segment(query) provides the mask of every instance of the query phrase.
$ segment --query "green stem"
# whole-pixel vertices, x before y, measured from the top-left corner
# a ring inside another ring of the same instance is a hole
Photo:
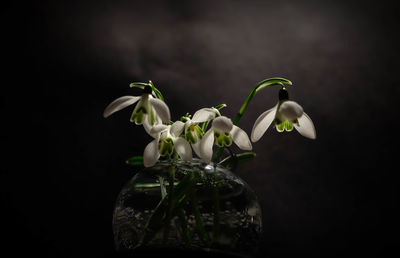
[[[171,216],[178,213],[178,210],[181,209],[190,198],[194,187],[196,182],[193,173],[189,173],[189,174],[183,177],[180,181],[173,189],[173,193],[168,193],[165,198],[161,199],[151,216],[147,222],[144,229],[144,233],[140,241],[136,247],[145,245],[150,242],[159,231],[165,227],[169,221],[167,218],[167,214],[172,206]]]
[[[196,194],[195,193],[195,189],[192,189],[191,196],[192,209],[195,217],[196,225],[200,238],[202,241],[206,246],[210,246],[211,241],[205,229],[204,225],[198,206],[199,206]]]
[[[166,223],[164,229],[163,236],[163,240],[164,244],[167,242],[169,234],[172,216],[173,203],[172,202],[174,197],[173,196],[174,185],[175,173],[175,165],[171,165],[169,171],[169,187],[168,185],[169,191],[168,190],[169,197],[168,204],[168,208],[166,216]]]
[[[184,209],[182,208],[181,207],[178,211],[178,216],[180,223],[182,231],[183,232],[181,232],[186,245],[188,248],[191,244],[192,243],[190,234],[188,228],[187,223],[187,219],[185,215]]]
[[[216,241],[218,239],[220,230],[220,207],[219,194],[217,180],[217,175],[215,171],[213,174],[213,199],[214,204],[213,206],[214,210],[213,229],[213,233],[214,241]]]
[[[149,84],[152,88],[152,89],[157,97],[158,98],[162,100],[163,102],[164,100],[164,98],[160,91],[156,88],[151,80],[150,79]]]
[[[161,175],[159,178],[160,185],[161,195],[161,199],[164,199],[167,194],[167,191],[164,183],[164,179]]]

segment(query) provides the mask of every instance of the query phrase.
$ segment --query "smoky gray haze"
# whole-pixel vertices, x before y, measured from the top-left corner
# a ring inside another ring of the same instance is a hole
[[[73,3],[43,3],[35,7],[31,19],[26,19],[27,33],[24,43],[31,61],[31,78],[39,86],[27,89],[26,99],[30,107],[35,107],[35,112],[25,114],[26,123],[41,130],[35,137],[27,137],[29,151],[40,145],[45,149],[40,156],[40,173],[20,183],[31,193],[27,196],[9,186],[5,188],[17,219],[24,222],[22,227],[35,242],[35,248],[64,257],[79,257],[78,253],[99,258],[113,253],[111,222],[113,203],[120,189],[138,170],[123,163],[126,158],[140,154],[151,139],[141,127],[133,126],[129,121],[130,109],[123,110],[106,119],[101,116],[104,109],[116,97],[141,94],[138,90],[128,88],[131,82],[152,80],[162,92],[175,121],[187,112],[192,113],[199,109],[225,103],[224,116],[233,117],[254,85],[267,77],[285,77],[294,83],[288,89],[291,99],[299,103],[315,124],[318,138],[313,141],[300,136],[297,132],[279,133],[270,127],[261,140],[252,145],[257,157],[235,171],[254,189],[262,206],[264,227],[260,256],[284,257],[296,254],[328,257],[371,252],[378,255],[395,244],[387,231],[393,220],[397,193],[392,172],[384,167],[393,153],[389,147],[396,137],[394,130],[387,129],[395,116],[394,102],[399,93],[397,71],[399,67],[395,55],[398,42],[395,37],[393,8],[385,3],[321,1],[96,1]],[[278,102],[278,87],[258,92],[238,125],[250,134],[255,118]],[[13,166],[4,179],[16,179]],[[12,107],[11,99],[4,98],[4,108]],[[26,212],[33,209],[38,211],[30,215]],[[16,124],[22,123],[9,115]],[[57,217],[42,214],[55,213]]]

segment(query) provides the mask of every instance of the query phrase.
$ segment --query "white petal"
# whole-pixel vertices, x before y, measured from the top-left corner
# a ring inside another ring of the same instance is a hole
[[[294,125],[295,127],[298,132],[305,137],[312,139],[316,139],[316,133],[314,125],[312,121],[309,116],[305,113],[303,113],[303,115],[299,118],[298,119],[299,124],[298,126],[295,122]]]
[[[192,118],[192,121],[195,123],[199,123],[208,121],[214,119],[216,115],[216,110],[211,108],[203,108],[197,111],[196,111]]]
[[[233,124],[231,120],[231,119],[228,118],[224,116],[219,116],[221,117],[218,117],[213,120],[212,127],[216,129],[217,131],[222,132],[230,132],[232,129]]]
[[[279,109],[279,113],[289,120],[293,120],[298,118],[302,116],[303,114],[303,108],[297,103],[293,101],[285,101],[280,105]]]
[[[192,160],[192,151],[189,143],[184,139],[180,137],[178,137],[173,139],[174,145],[174,147],[179,156],[185,161],[189,161]]]
[[[139,96],[124,96],[119,98],[118,98],[109,104],[104,111],[103,115],[105,118],[118,111],[124,108],[137,102],[141,97]]]
[[[196,143],[191,145],[194,151],[199,158],[201,158],[200,147],[200,145],[201,141],[197,141]]]
[[[258,141],[261,138],[275,118],[276,110],[277,106],[274,107],[262,113],[256,120],[252,129],[251,136],[251,140],[254,142]]]
[[[153,127],[148,120],[149,119],[145,119],[143,122],[143,126],[146,132],[154,138],[156,137],[152,135],[151,130]]]
[[[207,163],[210,163],[213,153],[212,146],[213,148],[214,138],[214,131],[211,129],[204,134],[202,139],[200,143],[200,155],[201,159]]]
[[[161,119],[164,123],[168,123],[170,120],[170,111],[167,105],[161,100],[157,98],[152,98],[152,96],[149,100],[157,114]]]
[[[171,127],[170,131],[172,135],[176,137],[180,136],[180,135],[183,131],[185,125],[186,124],[180,121],[178,121],[174,122],[171,126]]]
[[[160,156],[158,149],[158,139],[155,139],[147,145],[144,151],[143,158],[144,166],[147,167],[153,166],[156,163]]]
[[[238,147],[243,150],[251,150],[252,148],[252,146],[249,138],[246,132],[240,128],[234,125],[233,126],[233,127],[230,133],[231,133],[233,140]]]
[[[160,123],[162,123],[161,120],[156,120],[156,124],[152,126],[147,118],[143,122],[143,126],[145,130],[148,134],[154,138],[156,138],[158,136],[160,129],[162,132],[161,128],[159,128],[153,129],[155,126],[161,126],[159,125],[165,126]],[[152,128],[153,130],[152,132]]]
[[[167,130],[169,127],[168,125],[158,124],[160,125],[156,125],[151,128],[150,133],[151,136],[156,135],[157,135],[163,131]]]

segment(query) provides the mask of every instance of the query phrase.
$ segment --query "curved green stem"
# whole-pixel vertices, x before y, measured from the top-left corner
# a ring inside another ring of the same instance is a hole
[[[257,92],[258,92],[263,89],[272,86],[280,86],[284,87],[286,85],[284,84],[292,85],[291,81],[284,78],[270,78],[262,81],[255,85],[255,86],[251,91],[245,100],[239,111],[233,120],[233,125],[237,125],[248,105]]]

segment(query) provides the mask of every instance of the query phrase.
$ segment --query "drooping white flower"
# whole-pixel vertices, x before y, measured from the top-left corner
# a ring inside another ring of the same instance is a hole
[[[193,119],[191,119],[187,117],[184,126],[185,139],[190,143],[197,156],[201,157],[200,149],[200,143],[204,133],[202,129],[198,124],[200,123],[207,122],[213,119],[218,115],[220,115],[219,111],[217,109],[213,108],[203,108],[197,111],[196,111],[192,118]]]
[[[145,147],[143,157],[144,166],[147,167],[153,166],[158,160],[162,156],[171,156],[175,150],[182,160],[186,161],[190,161],[192,158],[192,151],[189,143],[185,139],[180,136],[183,131],[184,127],[184,123],[180,121],[177,121],[171,125],[164,125],[162,124],[156,125],[150,129],[150,135],[155,139]]]
[[[148,124],[152,126],[157,124],[158,119],[167,124],[170,120],[170,112],[168,106],[161,100],[152,96],[152,91],[150,86],[146,86],[141,96],[125,96],[118,98],[109,104],[104,111],[103,117],[107,117],[114,113],[131,105],[138,102],[132,113],[130,120],[131,122],[135,122],[138,126],[144,123],[147,118]]]
[[[254,124],[251,134],[251,140],[254,142],[258,141],[264,134],[272,122],[276,128],[278,132],[288,131],[292,131],[294,127],[299,133],[305,137],[312,139],[316,139],[316,133],[315,128],[312,121],[308,115],[304,112],[302,107],[296,102],[283,99],[274,107],[262,113],[257,119]]]
[[[219,147],[229,146],[232,144],[232,140],[240,149],[245,150],[251,150],[252,146],[249,138],[245,131],[234,125],[230,119],[224,116],[220,116],[213,120],[211,128],[204,134],[202,139],[200,143],[200,156],[205,162],[210,163],[213,153],[213,146],[214,142]]]

